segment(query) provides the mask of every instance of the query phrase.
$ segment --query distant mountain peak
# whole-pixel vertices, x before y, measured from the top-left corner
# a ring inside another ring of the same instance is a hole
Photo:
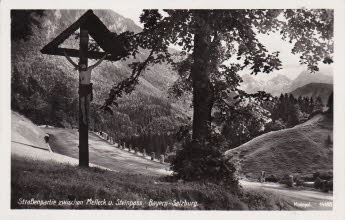
[[[324,72],[320,71],[313,73],[312,73],[308,71],[302,71],[292,82],[288,92],[292,91],[298,88],[308,84],[311,83],[320,83],[333,84],[333,77],[331,73],[329,72]]]
[[[254,77],[248,74],[245,74],[242,76],[243,82],[240,88],[244,90],[249,93],[254,93],[258,91],[265,91],[272,94],[273,95],[278,95],[282,92],[280,91],[285,91],[289,86],[291,82],[291,81],[287,76],[280,74],[278,74],[271,79],[267,81],[256,79],[254,75]]]
[[[284,81],[289,81],[289,82],[292,80],[285,75],[281,74],[275,74],[277,75],[270,80],[271,81],[279,81],[277,80]]]
[[[240,87],[242,89],[249,93],[254,93],[258,91],[265,91],[275,96],[279,96],[282,93],[288,93],[298,88],[311,83],[318,83],[333,84],[332,69],[322,68],[321,67],[320,71],[313,73],[308,72],[310,71],[303,71],[293,80],[283,74],[277,74],[270,79],[266,81],[258,79],[251,75],[247,74],[242,75],[243,82]]]

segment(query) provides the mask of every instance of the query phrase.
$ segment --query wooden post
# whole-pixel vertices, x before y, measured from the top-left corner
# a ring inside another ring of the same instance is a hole
[[[164,162],[164,155],[162,153],[160,156],[160,163],[163,164]]]
[[[82,87],[87,85],[79,84],[79,167],[89,167],[89,160],[88,137],[89,114],[90,99],[90,95],[84,96],[81,91]],[[80,29],[80,39],[79,62],[79,66],[83,64],[87,67],[88,65],[88,39],[89,41],[88,31],[85,27],[81,26]],[[81,80],[80,75],[79,77],[79,83]],[[81,109],[84,108],[84,110]]]

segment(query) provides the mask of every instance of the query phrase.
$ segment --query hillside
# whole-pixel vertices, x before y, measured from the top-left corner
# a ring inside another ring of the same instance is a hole
[[[75,129],[67,129],[51,127],[39,127],[23,116],[17,113],[12,111],[11,119],[12,123],[11,130],[11,153],[13,157],[17,157],[30,159],[34,159],[40,161],[53,161],[61,163],[67,163],[73,165],[78,165],[79,152],[78,149],[78,131]],[[172,172],[168,171],[168,164],[161,164],[156,161],[152,161],[142,156],[136,155],[124,150],[120,150],[98,136],[94,133],[90,132],[89,137],[90,166],[116,171],[140,174],[145,174],[151,176],[169,175]],[[50,136],[49,145],[44,142],[44,137],[47,133]]]
[[[256,138],[236,148],[227,151],[225,155],[232,160],[239,162],[241,168],[240,172],[247,177],[257,179],[261,171],[265,171],[267,176],[273,174],[279,177],[288,174],[310,174],[320,170],[328,170],[333,168],[333,151],[332,144],[327,143],[328,135],[332,139],[333,131],[333,119],[325,115],[319,114],[304,123],[291,128],[267,133]]]
[[[77,113],[78,109],[78,74],[64,57],[58,56],[44,55],[40,53],[40,49],[58,35],[81,16],[87,10],[45,10],[42,17],[34,16],[37,25],[31,25],[32,33],[26,40],[12,40],[11,45],[11,71],[11,108],[21,113],[37,124],[47,124],[59,127],[76,127],[78,123]],[[90,128],[111,132],[120,139],[134,135],[139,135],[144,132],[159,133],[171,132],[187,122],[189,114],[185,107],[173,101],[168,99],[167,90],[177,77],[177,73],[171,70],[170,66],[163,64],[155,65],[143,73],[139,80],[139,84],[132,94],[124,96],[118,100],[118,107],[113,106],[114,116],[101,111],[100,108],[108,96],[111,87],[132,74],[128,64],[134,61],[143,61],[147,56],[147,51],[141,51],[135,59],[131,58],[125,61],[110,62],[105,61],[92,72],[93,98],[90,108]],[[140,32],[141,28],[131,20],[111,10],[95,10],[94,12],[110,30],[119,34],[125,31]],[[79,42],[75,34],[64,42],[60,47],[78,48]],[[96,60],[89,60],[89,65],[93,64]],[[159,121],[166,121],[164,125]]]
[[[294,90],[290,93],[295,97],[298,98],[299,96],[313,98],[315,101],[317,97],[320,96],[324,105],[326,105],[330,94],[333,92],[333,84],[319,83],[312,83],[305,85]]]
[[[39,148],[43,150],[49,150],[49,146],[44,142],[45,132],[29,120],[23,116],[17,113],[12,111],[11,114],[11,141],[13,146],[32,146],[35,148]]]
[[[166,166],[126,151],[116,148],[94,134],[91,134],[91,161],[89,169],[78,167],[78,159],[56,153],[56,147],[64,148],[73,153],[77,141],[76,132],[69,129],[53,128],[40,128],[24,116],[12,111],[11,118],[12,123],[11,164],[11,209],[45,209],[49,208],[58,209],[195,209],[218,210],[233,209],[237,210],[248,209],[262,209],[266,210],[277,209],[296,209],[288,199],[283,199],[273,191],[267,191],[251,189],[245,190],[239,195],[222,186],[195,182],[182,182],[184,183],[165,181],[161,176],[171,173],[160,169],[161,167]],[[141,205],[120,204],[116,205],[97,205],[85,204],[89,198],[101,201],[105,200],[142,201]],[[19,204],[18,201],[25,199],[40,201],[44,200],[69,201],[60,205]],[[51,138],[53,152],[49,151],[43,139],[45,134],[44,130],[50,133],[54,133]],[[153,206],[148,204],[151,199],[159,201],[170,201],[169,206],[161,205]],[[183,206],[172,201],[188,201],[192,206]],[[74,199],[84,202],[81,205],[73,204]],[[304,200],[297,197],[298,202]],[[92,156],[98,159],[93,161]]]
[[[40,37],[43,40],[41,44],[46,44],[64,30],[86,12],[86,10],[45,10],[45,16],[39,21],[41,22]],[[169,66],[163,65],[156,65],[145,72],[140,80],[140,84],[137,90],[143,93],[158,96],[162,96],[167,88],[166,86],[174,81],[178,76],[172,71],[171,71]],[[106,87],[108,88],[115,83],[129,75],[130,70],[127,64],[131,63],[134,59],[126,61],[110,62],[106,61],[101,67],[96,69],[93,75],[94,86],[99,87]],[[94,10],[94,12],[102,21],[106,25],[110,31],[115,32],[119,34],[126,31],[137,33],[143,30],[131,20],[111,10]],[[78,48],[79,42],[72,34],[60,47]],[[67,66],[69,71],[65,74],[71,74],[73,68],[68,68],[70,64],[66,61],[64,57],[57,57],[57,59],[64,61],[64,66]],[[148,56],[147,51],[142,51],[135,61],[143,60]],[[53,56],[47,56],[51,59],[54,59]],[[90,60],[90,64],[96,61]],[[98,95],[97,90],[96,93]]]
[[[51,151],[49,146],[45,143],[44,138],[46,133],[39,127],[30,121],[30,120],[16,112],[12,111],[11,114],[11,154],[12,158],[18,158],[41,161],[53,161],[61,163],[78,165],[78,160],[70,157],[55,153]],[[96,165],[91,164],[92,167]]]

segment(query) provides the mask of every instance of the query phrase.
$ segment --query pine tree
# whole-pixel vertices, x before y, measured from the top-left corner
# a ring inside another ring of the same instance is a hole
[[[292,127],[300,123],[302,117],[302,113],[298,104],[294,104],[296,105],[292,105],[292,108],[291,106],[290,111],[288,115],[288,120],[287,122],[289,127]]]
[[[322,100],[320,96],[318,96],[315,102],[314,109],[313,111],[316,112],[323,112],[323,108],[324,106]]]
[[[334,106],[333,101],[333,92],[332,92],[329,97],[327,103],[328,110],[327,111],[328,113],[333,114],[333,104]]]
[[[308,109],[308,113],[310,114],[314,111],[315,105],[313,98],[314,97],[311,97],[309,102]]]

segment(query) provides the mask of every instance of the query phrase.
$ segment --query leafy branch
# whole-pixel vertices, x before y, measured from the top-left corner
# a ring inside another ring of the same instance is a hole
[[[116,85],[112,87],[109,93],[109,95],[101,109],[113,114],[112,110],[109,106],[113,105],[118,106],[117,99],[122,97],[125,94],[130,94],[138,83],[139,81],[139,77],[141,74],[146,68],[154,59],[153,55],[154,51],[154,49],[152,49],[149,55],[144,62],[135,62],[131,64],[130,65],[132,69],[132,73],[131,76],[123,80]]]

